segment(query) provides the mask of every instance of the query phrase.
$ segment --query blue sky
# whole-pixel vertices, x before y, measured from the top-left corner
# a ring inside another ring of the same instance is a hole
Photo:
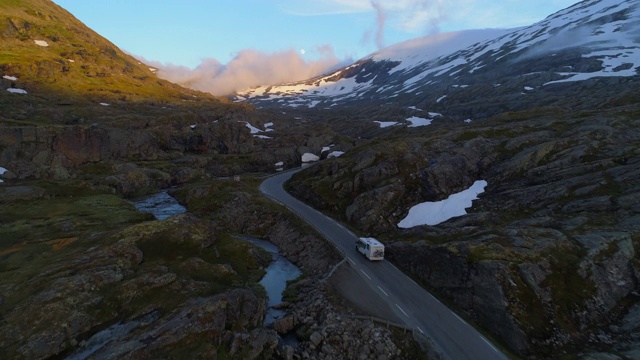
[[[209,69],[205,76],[218,73],[227,65],[245,56],[235,67],[255,65],[259,58],[263,61],[295,61],[297,66],[312,65],[315,72],[320,68],[359,59],[385,46],[431,33],[484,28],[508,28],[529,25],[577,2],[576,0],[155,0],[53,0],[91,28],[124,50],[155,66],[177,68],[184,77],[189,69]],[[308,76],[307,71],[298,76]]]
[[[158,62],[195,67],[205,58],[214,58],[223,63],[230,61],[237,52],[244,49],[253,49],[270,52],[292,49],[305,49],[305,56],[316,57],[315,49],[324,45],[332,46],[338,58],[361,58],[376,50],[375,36],[377,28],[375,11],[371,1],[365,0],[125,0],[53,0],[84,23],[126,51]],[[446,0],[417,1],[378,1],[386,15],[384,31],[384,44],[388,45],[436,31],[450,31],[479,28],[512,27],[528,25],[578,1],[572,0]]]

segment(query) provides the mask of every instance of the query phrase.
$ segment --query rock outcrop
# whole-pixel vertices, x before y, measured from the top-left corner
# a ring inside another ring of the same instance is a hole
[[[468,317],[488,330],[517,354],[546,356],[560,349],[569,352],[582,345],[596,349],[618,343],[609,327],[618,330],[631,304],[637,303],[639,280],[638,254],[640,230],[636,224],[639,216],[637,204],[640,174],[637,169],[640,159],[636,144],[640,141],[636,120],[627,117],[595,114],[579,118],[531,117],[525,114],[507,121],[501,118],[465,128],[441,128],[433,133],[418,131],[412,136],[392,136],[378,146],[360,147],[343,157],[317,165],[294,176],[289,188],[296,196],[357,226],[363,232],[387,241],[389,258]],[[429,201],[438,201],[469,186],[481,178],[489,184],[468,214],[434,226],[422,226],[401,230],[396,226],[414,204]],[[628,345],[620,345],[620,353],[632,348]]]
[[[185,214],[164,220],[144,222],[107,233],[60,240],[52,243],[52,250],[42,253],[46,266],[37,261],[26,265],[13,278],[2,281],[0,304],[3,308],[3,320],[0,324],[0,347],[9,358],[48,358],[52,356],[141,358],[171,355],[210,356],[225,352],[233,358],[253,359],[268,357],[275,349],[278,340],[275,331],[261,328],[266,309],[266,299],[253,289],[247,275],[239,275],[230,265],[220,264],[219,256],[232,256],[227,251],[217,249],[210,223]],[[260,271],[260,261],[252,261],[242,267],[243,272]],[[232,251],[245,251],[249,260],[254,254],[244,246]],[[26,276],[30,278],[27,283],[19,280]]]

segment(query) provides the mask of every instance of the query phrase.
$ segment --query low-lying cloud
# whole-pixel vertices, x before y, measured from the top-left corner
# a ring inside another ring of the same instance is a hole
[[[161,78],[186,87],[210,93],[217,96],[223,96],[232,94],[238,91],[262,85],[272,85],[303,80],[315,77],[341,65],[349,63],[351,59],[337,59],[332,47],[327,45],[315,50],[320,56],[315,60],[305,60],[295,49],[272,53],[267,53],[252,49],[240,51],[228,64],[223,64],[212,58],[203,59],[201,63],[194,69],[188,67],[145,61],[158,69],[157,75]]]

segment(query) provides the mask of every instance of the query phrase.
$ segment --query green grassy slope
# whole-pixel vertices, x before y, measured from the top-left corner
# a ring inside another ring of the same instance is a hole
[[[64,105],[89,100],[95,102],[132,102],[151,101],[157,103],[196,101],[203,98],[209,101],[214,100],[213,96],[195,91],[189,90],[157,78],[149,67],[127,54],[83,24],[70,13],[49,0],[3,0],[0,5],[0,76],[17,77],[17,81],[0,79],[3,88],[13,87],[25,89],[31,95],[41,96]],[[35,41],[45,41],[49,46],[40,46]]]

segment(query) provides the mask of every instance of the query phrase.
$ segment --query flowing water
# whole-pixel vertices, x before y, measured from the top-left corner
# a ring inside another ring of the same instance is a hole
[[[166,190],[154,194],[142,196],[131,200],[131,201],[138,210],[142,212],[147,212],[152,214],[159,220],[163,220],[175,215],[186,212],[186,208],[180,204],[177,200],[168,194]]]
[[[281,255],[277,247],[273,244],[267,241],[251,237],[242,236],[238,237],[255,245],[260,247],[272,254],[273,262],[265,269],[266,273],[260,282],[266,290],[268,297],[268,303],[269,307],[264,322],[265,326],[271,325],[277,319],[284,315],[284,311],[273,307],[282,302],[282,295],[287,285],[287,281],[297,279],[301,274],[299,268]]]
[[[264,249],[272,254],[273,261],[265,270],[266,273],[260,282],[266,290],[268,298],[268,308],[264,323],[266,325],[270,325],[284,314],[283,310],[272,308],[282,302],[282,294],[287,285],[287,281],[296,279],[301,275],[301,271],[296,266],[281,255],[277,247],[273,244],[267,241],[252,237],[243,236],[238,237]],[[138,210],[151,213],[159,220],[162,220],[186,211],[185,207],[179,204],[177,200],[168,194],[166,190],[158,193],[144,196],[130,200]]]

